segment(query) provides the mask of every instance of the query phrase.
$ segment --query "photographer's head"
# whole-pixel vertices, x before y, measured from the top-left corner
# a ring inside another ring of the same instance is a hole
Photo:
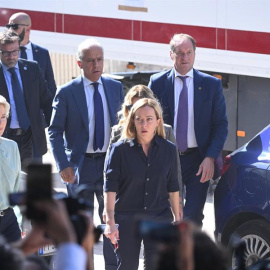
[[[21,251],[17,249],[11,247],[5,240],[1,235],[0,238],[0,262],[1,270],[23,270],[24,268],[23,261],[24,263],[24,257]]]

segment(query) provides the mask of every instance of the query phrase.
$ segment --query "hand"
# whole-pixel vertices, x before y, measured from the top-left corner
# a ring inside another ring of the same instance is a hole
[[[206,157],[201,164],[200,163],[199,169],[196,175],[197,176],[201,175],[202,174],[200,181],[202,183],[206,182],[213,178],[214,172],[214,159],[210,157]]]
[[[116,244],[118,242],[119,238],[119,233],[118,229],[115,224],[111,225],[109,225],[107,224],[105,229],[104,234],[106,237],[110,239],[112,244]]]
[[[38,223],[37,225],[44,229],[44,230],[48,235],[54,242],[55,244],[59,244],[67,242],[72,242],[77,243],[77,238],[73,226],[68,215],[66,207],[63,201],[57,200],[49,200],[45,201],[35,202],[35,207],[39,210],[45,213],[46,217],[46,222]]]
[[[74,171],[75,170],[71,167],[68,167],[66,168],[61,171],[60,170],[60,175],[63,180],[64,181],[68,183],[74,183],[76,178]]]
[[[37,250],[43,246],[53,244],[52,240],[48,238],[45,237],[45,230],[36,224],[34,224],[30,232],[26,236],[26,237],[18,242],[17,242],[12,245],[13,246],[22,250],[22,251],[25,255],[29,255],[39,251]]]

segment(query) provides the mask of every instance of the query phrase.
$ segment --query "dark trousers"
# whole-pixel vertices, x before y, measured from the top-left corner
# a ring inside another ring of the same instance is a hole
[[[0,235],[4,236],[7,242],[13,242],[19,240],[21,237],[21,233],[17,220],[16,216],[13,209],[9,207],[8,211],[5,212],[4,216],[0,216]]]
[[[11,129],[9,133],[8,134],[8,138],[15,141],[17,143],[20,154],[20,155],[22,166],[23,171],[29,163],[30,162],[33,160],[33,150],[32,135],[31,128],[28,129],[28,130],[19,135],[15,134]]]
[[[207,196],[208,187],[210,182],[208,181],[204,183],[200,183],[201,175],[195,176],[199,169],[199,166],[203,160],[199,151],[195,151],[197,152],[187,155],[180,155],[180,158],[182,173],[183,184],[185,185],[186,194],[185,199],[184,214],[184,218],[191,220],[196,223],[200,227],[202,227],[202,221],[204,217],[203,212],[204,207]]]
[[[99,205],[98,212],[102,223],[102,215],[104,207],[103,190],[103,174],[105,155],[104,156],[93,158],[84,158],[83,164],[80,173],[79,187],[77,184],[71,184],[67,185],[68,196],[80,195],[78,196],[87,200],[94,205],[94,196],[95,194]]]
[[[119,247],[116,252],[117,254],[117,270],[137,270],[139,265],[139,257],[141,246],[142,240],[144,245],[144,270],[150,270],[154,269],[157,253],[157,243],[151,240],[142,238],[135,234],[135,223],[136,217],[135,213],[123,214],[115,212],[115,217],[116,223],[119,224]],[[148,211],[144,213],[145,217],[152,220],[166,222],[170,223],[172,221],[172,217],[171,210],[168,208],[158,212],[154,211]]]

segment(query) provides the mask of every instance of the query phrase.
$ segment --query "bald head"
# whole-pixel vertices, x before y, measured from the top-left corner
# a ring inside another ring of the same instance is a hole
[[[9,20],[9,25],[15,25],[19,26],[14,28],[12,27],[11,26],[11,30],[15,32],[19,35],[21,41],[21,45],[24,46],[29,42],[30,36],[31,23],[31,19],[29,15],[23,12],[19,12],[12,15]]]
[[[25,24],[29,26],[31,26],[31,19],[29,15],[25,13],[21,12],[17,13],[16,13],[11,16],[9,20],[9,24],[14,23],[21,24]]]

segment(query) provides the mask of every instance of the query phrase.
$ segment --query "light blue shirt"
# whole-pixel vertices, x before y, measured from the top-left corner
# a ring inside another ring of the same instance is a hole
[[[11,81],[11,74],[8,70],[8,67],[6,66],[2,63],[3,70],[7,86],[10,100],[11,114],[11,119],[10,128],[16,129],[14,128],[20,128],[20,126],[18,120],[15,102],[13,95],[13,93]],[[19,70],[18,63],[15,66],[15,71],[17,75],[22,91],[23,91],[23,86],[22,81]]]
[[[8,198],[8,194],[12,192],[17,192],[19,189],[20,180],[21,166],[20,156],[18,148],[17,143],[11,140],[1,137],[0,140],[0,210],[5,210],[10,206]]]
[[[58,247],[56,257],[56,270],[75,270],[73,269],[80,270],[84,270],[86,269],[87,259],[87,255],[84,249],[80,246],[78,244],[72,243],[66,242],[68,243],[63,243]]]

